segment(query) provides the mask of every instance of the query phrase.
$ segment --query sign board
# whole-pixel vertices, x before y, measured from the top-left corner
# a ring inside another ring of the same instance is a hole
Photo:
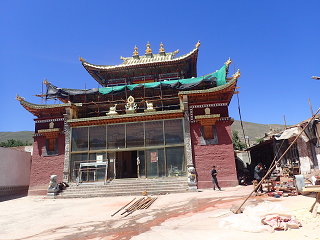
[[[150,155],[151,161],[152,162],[157,162],[158,161],[157,152],[152,152],[150,153],[151,157]]]
[[[96,161],[98,162],[102,162],[103,160],[103,155],[96,155]]]

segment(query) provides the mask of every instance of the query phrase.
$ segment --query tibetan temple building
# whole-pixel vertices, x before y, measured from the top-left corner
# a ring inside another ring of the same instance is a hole
[[[217,165],[219,183],[222,187],[238,185],[230,125],[234,122],[228,115],[228,106],[234,93],[238,78],[240,74],[239,70],[232,77],[227,77],[230,59],[219,70],[197,78],[197,59],[200,43],[199,41],[193,50],[186,54],[178,57],[174,56],[180,51],[165,52],[162,42],[158,53],[153,53],[148,42],[145,54],[139,55],[136,46],[132,57],[121,57],[122,63],[118,65],[96,65],[79,58],[86,71],[103,87],[83,90],[60,88],[45,80],[46,88],[45,99],[59,99],[62,104],[34,104],[17,95],[17,99],[24,108],[35,116],[35,127],[32,166],[29,191],[33,189],[46,189],[51,175],[58,175],[58,181],[70,182],[103,181],[124,178],[172,178],[185,176],[190,188],[212,188],[211,171],[212,165]],[[80,165],[85,163],[94,170],[80,173]]]

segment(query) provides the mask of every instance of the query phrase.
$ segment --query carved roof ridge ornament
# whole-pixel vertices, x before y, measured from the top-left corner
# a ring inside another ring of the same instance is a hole
[[[228,69],[229,66],[232,62],[230,58],[229,56],[229,58],[225,63]]]
[[[237,79],[241,76],[239,68],[238,70],[234,75],[233,73],[232,77]]]
[[[50,81],[49,83],[45,77],[43,82],[45,85],[49,85],[50,83]]]
[[[137,46],[135,44],[134,53],[133,51],[133,56],[139,56],[139,54],[137,50],[138,50]]]
[[[86,61],[84,60],[86,59],[84,59],[80,56],[79,55],[79,60],[82,62]]]
[[[116,111],[116,108],[117,104],[116,104],[112,107],[110,107],[109,112],[105,114],[107,115],[111,115],[118,114]]]
[[[24,100],[24,98],[19,96],[20,95],[16,94],[16,98],[14,98],[20,102]]]
[[[200,39],[195,46],[197,47],[195,48],[199,48],[200,44]]]
[[[174,50],[174,54],[178,54],[179,53],[179,49],[178,48],[175,52]]]
[[[152,49],[151,51],[149,40],[147,44],[146,47],[147,45],[146,54],[152,54]]]
[[[163,47],[163,43],[161,42],[160,46],[159,53],[165,53],[165,51]]]

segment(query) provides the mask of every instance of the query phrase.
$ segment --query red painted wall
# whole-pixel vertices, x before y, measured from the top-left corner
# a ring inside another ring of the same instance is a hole
[[[58,182],[62,182],[63,178],[64,161],[65,145],[65,137],[62,133],[58,137],[58,155],[52,156],[43,156],[44,152],[46,139],[45,137],[41,136],[34,137],[33,152],[31,167],[30,181],[29,190],[29,195],[42,194],[47,194],[47,188],[49,184],[51,175],[58,175]]]
[[[207,145],[201,146],[201,127],[200,123],[191,123],[191,137],[194,163],[196,171],[198,184],[199,189],[208,188],[212,188],[211,170],[214,164],[218,173],[217,177],[220,187],[227,187],[239,185],[238,184],[234,154],[232,142],[232,138],[230,125],[230,121],[216,121],[216,128],[219,144]]]

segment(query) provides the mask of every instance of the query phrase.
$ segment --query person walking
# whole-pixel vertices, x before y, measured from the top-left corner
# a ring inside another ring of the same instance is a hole
[[[217,172],[215,166],[213,166],[211,172],[212,179],[213,185],[213,190],[215,190],[215,185],[217,186],[220,191],[221,191],[221,189],[218,183],[217,176]]]

